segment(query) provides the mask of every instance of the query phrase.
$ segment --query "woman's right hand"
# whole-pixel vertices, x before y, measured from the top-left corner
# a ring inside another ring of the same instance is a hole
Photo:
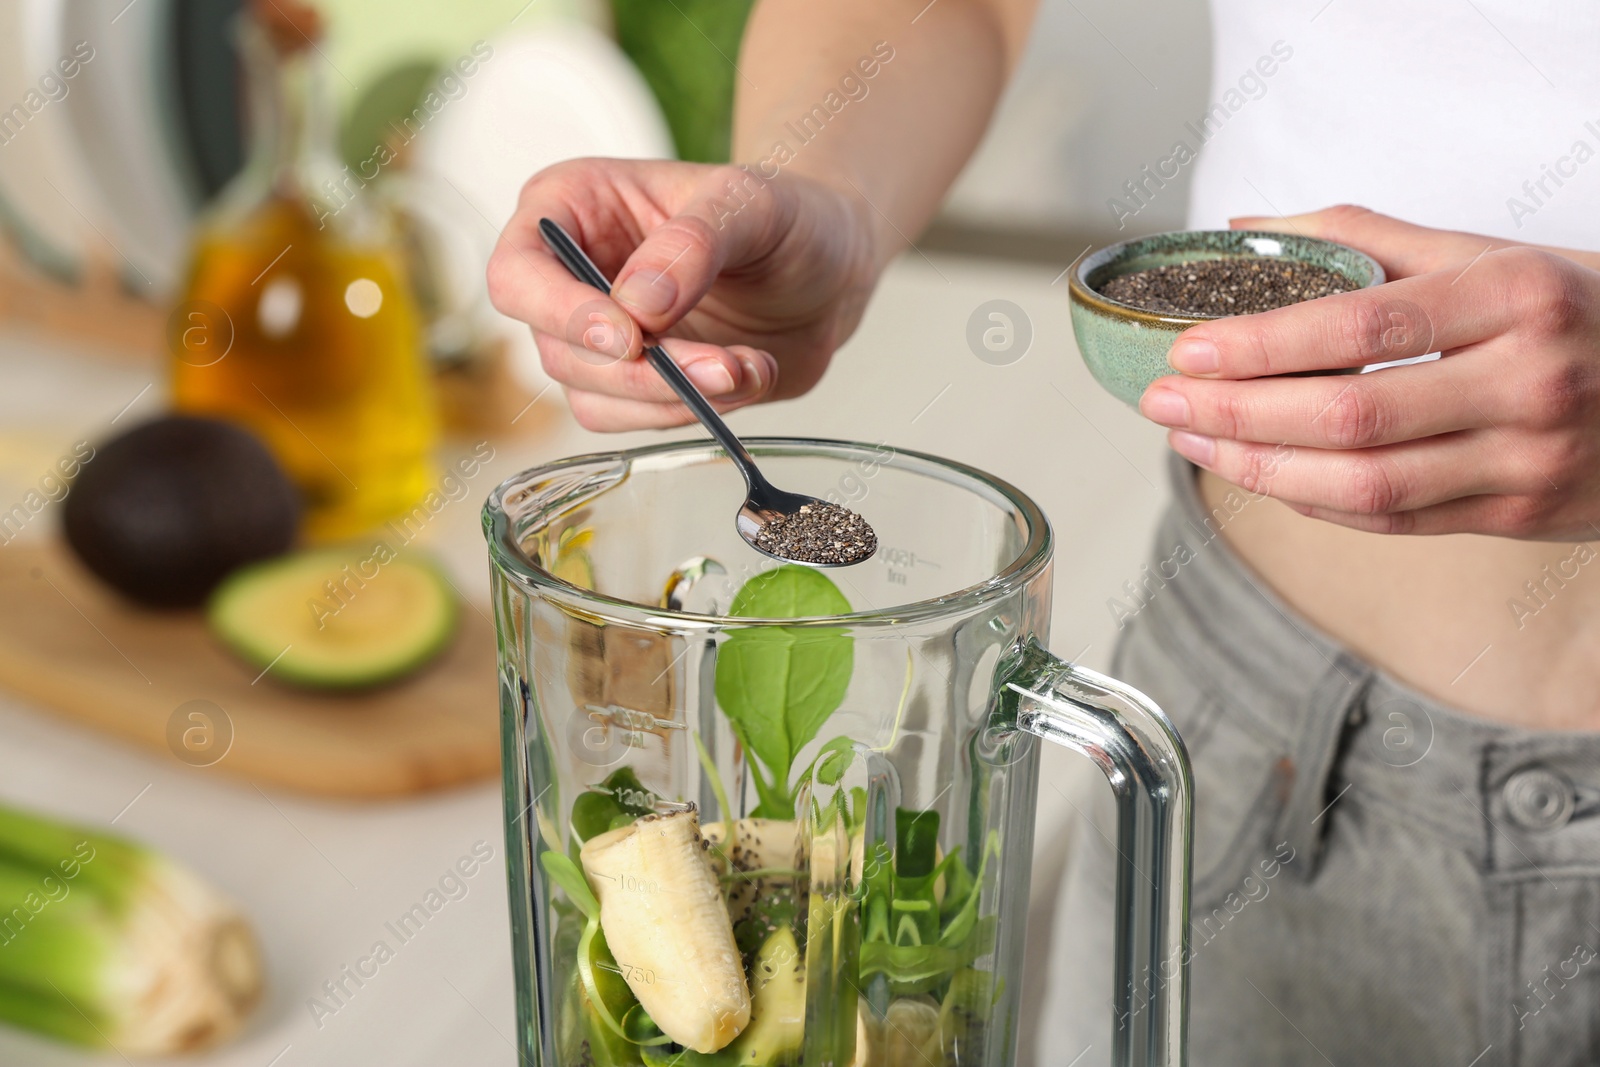
[[[608,431],[676,426],[694,419],[641,354],[645,336],[662,338],[664,346],[720,411],[800,395],[817,383],[834,351],[856,328],[879,270],[868,207],[861,199],[812,179],[780,173],[770,181],[737,167],[650,160],[583,159],[552,166],[530,179],[491,259],[487,282],[494,307],[531,325],[547,373],[566,388],[573,414],[585,428]],[[565,227],[615,285],[612,299],[573,279],[545,246],[537,227],[544,216]]]

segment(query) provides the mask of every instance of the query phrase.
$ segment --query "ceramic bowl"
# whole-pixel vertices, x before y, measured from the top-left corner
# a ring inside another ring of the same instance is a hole
[[[1335,271],[1360,289],[1385,282],[1385,273],[1376,261],[1363,253],[1337,243],[1297,235],[1252,231],[1186,231],[1157,234],[1112,245],[1084,257],[1068,274],[1072,324],[1078,348],[1096,381],[1132,407],[1153,380],[1173,373],[1166,356],[1179,333],[1213,316],[1190,316],[1145,310],[1108,298],[1097,290],[1113,277],[1159,266],[1223,258],[1267,258],[1291,260]]]

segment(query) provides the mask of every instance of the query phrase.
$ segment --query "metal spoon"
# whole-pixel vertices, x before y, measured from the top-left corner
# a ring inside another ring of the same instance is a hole
[[[747,496],[735,518],[739,534],[753,548],[771,558],[818,567],[848,566],[867,561],[877,550],[877,537],[868,524],[852,511],[814,497],[789,492],[776,488],[764,478],[750,454],[709,402],[659,344],[650,344],[643,349],[649,362],[728,454],[743,476],[747,486]],[[608,295],[612,292],[610,282],[564,229],[551,219],[541,218],[539,227],[545,243],[574,277]],[[837,543],[834,548],[813,555],[818,536],[825,540],[829,526],[824,520],[856,519],[862,529],[858,544]],[[805,555],[783,553],[776,532],[785,527],[817,535],[800,541]],[[838,558],[825,558],[829,550]]]

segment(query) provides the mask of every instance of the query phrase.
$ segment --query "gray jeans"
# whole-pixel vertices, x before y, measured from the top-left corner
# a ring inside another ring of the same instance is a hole
[[[1188,464],[1174,461],[1175,500],[1159,526],[1150,575],[1126,622],[1112,673],[1147,693],[1168,712],[1187,743],[1196,779],[1189,1062],[1196,1067],[1291,1064],[1312,1067],[1555,1067],[1600,1063],[1600,794],[1600,734],[1535,733],[1476,719],[1408,689],[1338,646],[1278,600],[1216,534],[1228,515],[1206,513]],[[1061,1007],[1073,1013],[1076,1042],[1060,1061],[1091,1045],[1083,1064],[1102,1062],[1109,1040],[1108,924],[1113,874],[1111,845],[1100,833],[1078,833],[1055,937],[1076,939],[1075,957],[1092,962]]]

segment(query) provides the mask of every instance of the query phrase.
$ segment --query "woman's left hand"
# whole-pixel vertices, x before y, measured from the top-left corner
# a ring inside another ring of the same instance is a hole
[[[1263,313],[1210,321],[1183,332],[1168,356],[1178,374],[1155,381],[1141,398],[1141,412],[1169,429],[1170,446],[1190,460],[1249,491],[1274,496],[1305,515],[1367,531],[1420,534],[1468,532],[1534,540],[1600,540],[1600,255],[1539,248],[1484,237],[1417,227],[1358,208],[1338,207],[1295,218],[1234,220],[1234,227],[1292,232],[1343,242],[1376,257],[1391,278],[1388,284]],[[1437,352],[1442,359],[1357,375],[1271,377],[1296,372],[1358,367]]]

